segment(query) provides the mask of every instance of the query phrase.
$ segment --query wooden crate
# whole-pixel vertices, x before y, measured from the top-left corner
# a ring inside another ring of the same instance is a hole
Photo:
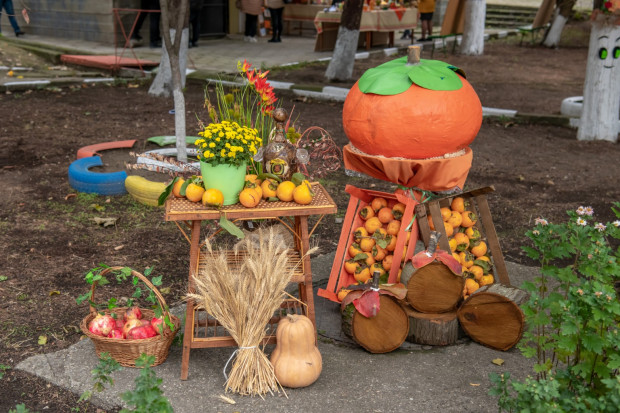
[[[389,193],[358,188],[348,184],[344,190],[350,194],[350,198],[342,229],[334,261],[326,289],[318,289],[318,295],[338,303],[337,294],[341,288],[357,283],[354,277],[344,269],[345,262],[351,258],[348,252],[348,248],[352,241],[354,229],[363,225],[363,221],[358,212],[373,201],[374,197],[382,197],[386,199],[390,207],[399,202],[403,203],[406,207],[401,221],[402,223],[394,253],[393,263],[401,263],[405,241],[404,231],[412,221],[415,207],[418,201],[400,193]],[[412,257],[415,249],[415,245],[418,238],[418,227],[414,223],[411,227],[411,235],[405,257],[408,259]],[[400,265],[392,265],[388,279],[389,283],[396,282]]]
[[[482,234],[482,237],[487,244],[494,268],[493,273],[498,281],[504,285],[510,286],[510,283],[505,263],[495,228],[492,219],[486,195],[495,190],[493,186],[484,187],[419,204],[415,207],[415,211],[419,228],[420,237],[426,246],[428,246],[431,231],[428,220],[428,215],[431,216],[434,226],[442,235],[439,242],[439,248],[447,251],[451,251],[449,245],[440,211],[440,207],[450,207],[453,198],[458,197],[462,197],[471,204],[470,208],[479,218],[476,226]]]

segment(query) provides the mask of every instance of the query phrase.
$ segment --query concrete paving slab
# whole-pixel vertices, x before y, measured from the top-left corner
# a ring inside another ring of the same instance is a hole
[[[337,304],[315,296],[320,351],[323,359],[323,371],[317,382],[307,388],[286,390],[286,394],[265,395],[265,399],[228,394],[237,403],[232,406],[218,397],[225,394],[223,369],[235,348],[199,349],[191,351],[188,381],[180,381],[181,346],[172,346],[168,360],[153,369],[163,381],[162,389],[176,412],[290,412],[295,411],[318,412],[395,412],[399,411],[433,413],[458,412],[497,412],[496,400],[488,395],[489,386],[488,373],[509,371],[515,377],[524,377],[532,372],[532,361],[524,358],[517,349],[501,352],[480,345],[468,339],[460,340],[458,344],[444,347],[422,346],[407,343],[398,350],[387,354],[370,354],[350,341],[340,331],[340,316]],[[19,363],[16,368],[35,375],[79,394],[92,388],[91,371],[98,363],[92,342],[86,338],[67,349],[54,353],[34,356]],[[114,386],[94,396],[93,403],[104,408],[123,406],[121,394],[134,386],[134,381],[139,371],[130,367],[113,374]],[[315,289],[325,285],[334,257],[333,252],[312,259],[313,272],[316,276]],[[511,282],[516,285],[539,274],[536,269],[507,262]],[[504,360],[503,367],[492,363],[496,357]],[[177,307],[174,312],[178,315],[184,312],[184,307]],[[270,353],[274,346],[267,346],[266,353]]]

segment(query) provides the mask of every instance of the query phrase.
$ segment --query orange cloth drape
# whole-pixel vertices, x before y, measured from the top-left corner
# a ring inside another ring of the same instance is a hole
[[[463,189],[467,176],[472,164],[473,152],[468,146],[465,150],[465,155],[449,158],[423,159],[418,160],[412,159],[396,159],[364,154],[352,148],[350,144],[346,144],[343,149],[344,168],[363,173],[377,179],[387,181],[410,188],[416,188],[429,191],[438,192],[450,191],[456,188]]]

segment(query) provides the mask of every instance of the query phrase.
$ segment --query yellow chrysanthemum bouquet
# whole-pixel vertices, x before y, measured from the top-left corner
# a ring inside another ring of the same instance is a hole
[[[199,159],[214,166],[225,164],[235,166],[249,164],[252,158],[257,152],[262,142],[255,128],[239,125],[237,122],[225,120],[219,123],[212,123],[206,126],[204,130],[197,134],[201,137],[195,141]]]

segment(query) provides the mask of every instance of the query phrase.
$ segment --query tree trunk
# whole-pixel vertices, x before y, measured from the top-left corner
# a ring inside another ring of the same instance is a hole
[[[528,298],[528,294],[520,289],[499,284],[494,284],[477,289],[461,306],[456,313],[464,332],[475,341],[492,348],[505,351],[513,347],[521,339],[524,328],[524,315],[519,306]]]
[[[577,137],[580,140],[605,140],[617,143],[620,106],[620,60],[614,57],[614,49],[618,47],[617,41],[620,37],[620,27],[617,16],[599,14],[592,23],[587,62],[583,98],[583,105]]]
[[[543,44],[548,47],[553,48],[557,48],[561,39],[561,35],[566,23],[570,17],[573,8],[577,0],[560,0],[557,5],[556,13],[550,28],[545,37]]]
[[[380,295],[380,309],[376,316],[371,318],[367,318],[360,314],[355,308],[353,304],[349,304],[342,312],[342,329],[345,334],[371,353],[384,353],[392,351],[400,347],[407,337],[409,330],[409,320],[405,311],[396,301],[394,298],[386,295]]]
[[[448,267],[443,264],[438,262],[434,262],[416,270],[409,262],[405,264],[402,272],[400,281],[407,287],[406,301],[416,310],[425,313],[441,313],[455,310],[458,304],[461,299],[464,286],[464,281],[463,277],[455,275]]]
[[[182,91],[185,85],[185,78],[187,62],[187,56],[189,37],[189,13],[188,0],[160,0],[161,12],[163,46],[159,70],[149,90],[149,94],[157,96],[167,96],[173,95],[175,112],[175,130],[177,154],[177,160],[187,163],[185,105],[184,96]],[[176,33],[182,33],[178,37]]]
[[[464,28],[460,52],[465,55],[482,55],[484,48],[484,34],[486,11],[486,0],[466,0],[465,7],[465,19]]]
[[[406,313],[409,317],[410,325],[407,341],[419,344],[443,346],[453,344],[457,341],[459,324],[456,311],[452,311],[444,313],[436,314],[422,313],[415,310],[404,303],[403,307]]]
[[[348,0],[345,2],[337,37],[337,38],[332,58],[326,70],[325,77],[329,80],[339,80],[344,81],[352,78],[356,52],[359,38],[359,31],[363,8],[364,0]]]

